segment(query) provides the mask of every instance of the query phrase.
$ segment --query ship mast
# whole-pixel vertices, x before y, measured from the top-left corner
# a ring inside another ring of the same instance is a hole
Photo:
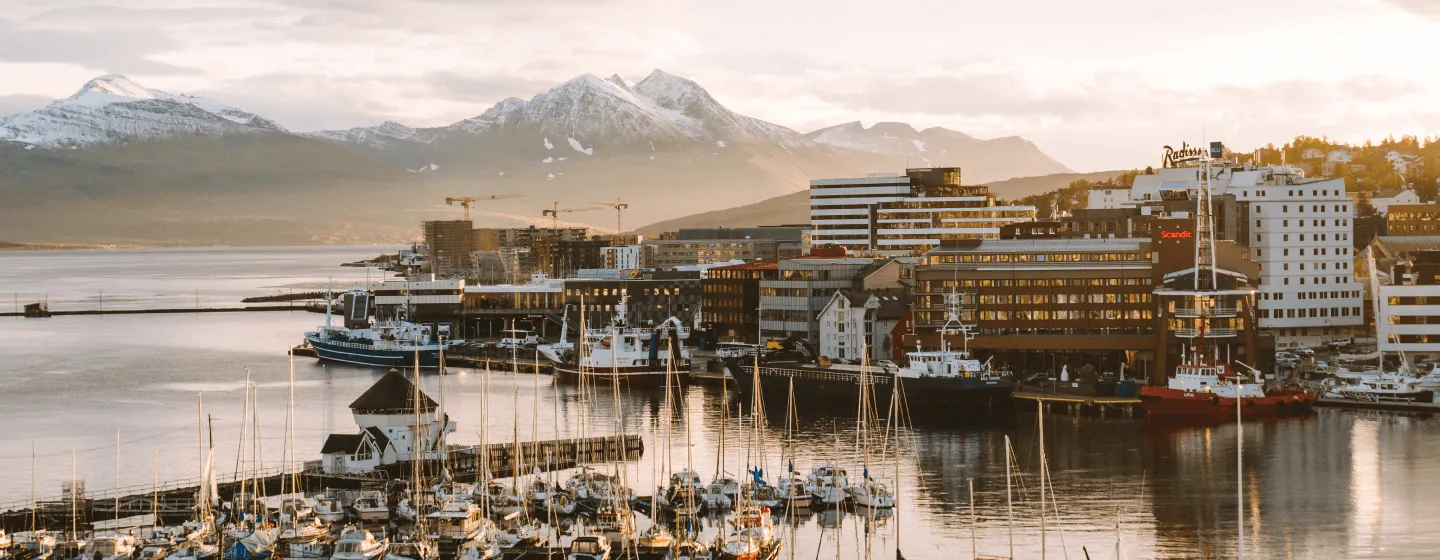
[[[1193,285],[1195,292],[1209,292],[1217,289],[1217,282],[1210,182],[1210,158],[1208,154],[1201,157],[1198,170],[1200,176],[1196,206],[1195,263]],[[1210,317],[1208,311],[1213,301],[1213,295],[1208,298],[1197,297],[1194,302],[1199,308],[1198,330],[1196,360],[1197,365],[1206,363],[1205,346],[1205,339]]]

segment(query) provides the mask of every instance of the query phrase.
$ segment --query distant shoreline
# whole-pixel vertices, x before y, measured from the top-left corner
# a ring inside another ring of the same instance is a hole
[[[31,243],[0,241],[0,252],[7,251],[55,250],[71,250],[94,249],[121,248],[137,248],[140,246],[118,246],[96,245],[68,244]]]

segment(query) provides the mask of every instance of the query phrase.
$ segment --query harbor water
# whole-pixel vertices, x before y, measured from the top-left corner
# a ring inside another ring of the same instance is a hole
[[[1045,416],[1045,451],[1055,497],[1045,512],[1044,539],[1047,557],[1134,558],[1235,557],[1239,510],[1243,510],[1247,556],[1271,558],[1434,558],[1440,539],[1431,522],[1440,512],[1440,421],[1430,416],[1320,409],[1314,416],[1243,424],[1244,478],[1236,476],[1237,426],[1160,426],[1140,418],[1078,418],[1053,411]],[[0,508],[24,507],[31,495],[56,496],[73,471],[93,493],[116,485],[117,441],[122,488],[197,476],[201,467],[199,406],[213,418],[219,470],[235,470],[246,372],[258,384],[263,461],[270,467],[283,466],[290,367],[285,351],[325,317],[314,312],[289,312],[0,318],[0,488]],[[969,558],[972,551],[1004,557],[1041,557],[1039,425],[1035,414],[1024,413],[983,426],[920,426],[872,454],[870,475],[899,489],[894,513],[836,512],[799,517],[782,558],[894,558],[897,542],[907,558]],[[748,419],[722,423],[725,398],[717,387],[689,387],[682,392],[683,415],[671,428],[667,455],[662,391],[612,393],[603,387],[585,399],[574,386],[552,384],[550,377],[465,369],[448,376],[423,375],[423,389],[443,403],[459,427],[451,443],[501,442],[627,433],[645,437],[646,456],[623,467],[640,495],[652,493],[656,473],[691,465],[707,480],[720,468],[741,479],[748,464],[764,465],[771,481],[784,468],[779,455],[788,444],[782,429],[767,427],[754,442]],[[47,293],[54,309],[89,308],[102,288],[109,305],[169,307],[199,291],[202,306],[235,306],[245,296],[320,289],[334,276],[337,289],[366,281],[366,270],[337,265],[379,253],[375,247],[0,253],[0,297],[19,292],[21,304]],[[295,447],[298,460],[316,459],[327,434],[356,432],[347,405],[384,372],[299,359],[295,363]],[[807,412],[805,395],[796,396],[801,425],[794,439],[797,470],[831,459],[860,477],[862,460],[856,451],[854,419]],[[1015,453],[1011,492],[1006,492],[1006,437]],[[1244,487],[1244,505],[1237,510],[1237,484]],[[723,432],[726,456],[717,459]],[[772,424],[785,415],[771,410]]]

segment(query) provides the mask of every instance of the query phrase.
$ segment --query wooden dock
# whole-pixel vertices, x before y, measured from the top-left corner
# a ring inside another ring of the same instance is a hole
[[[1128,418],[1145,416],[1142,403],[1138,398],[1130,397],[1098,396],[1086,396],[1025,390],[1013,392],[1012,397],[1016,402],[1013,408],[1020,413],[1034,411],[1039,406],[1044,406],[1046,412],[1066,413],[1075,416],[1082,415],[1104,417],[1111,415]]]
[[[520,442],[518,455],[514,443],[498,443],[485,446],[452,446],[444,465],[439,460],[426,460],[422,466],[429,477],[437,477],[442,467],[458,482],[474,482],[481,477],[484,464],[488,462],[490,478],[509,478],[519,466],[522,472],[560,470],[586,465],[638,460],[644,453],[643,439],[637,435]],[[158,486],[142,485],[91,493],[77,498],[78,521],[83,530],[98,521],[108,521],[117,518],[116,494],[120,494],[118,514],[121,518],[157,513],[164,522],[179,522],[193,516],[199,483],[197,478],[163,483]],[[302,470],[292,473],[270,468],[253,476],[249,473],[222,475],[217,489],[222,500],[231,500],[243,484],[257,483],[263,496],[295,491],[288,485],[292,477],[298,478],[300,490],[306,493],[335,490],[381,489],[392,480],[406,481],[414,466],[408,461],[385,466],[374,471],[343,473],[322,472],[320,461],[310,461]],[[39,527],[66,527],[70,525],[72,503],[67,495],[37,498],[33,511],[29,499],[0,504],[0,527],[11,533],[28,529],[33,515]]]
[[[1440,403],[1408,402],[1382,401],[1364,401],[1327,397],[1321,397],[1317,399],[1316,406],[1388,411],[1399,412],[1440,413]]]

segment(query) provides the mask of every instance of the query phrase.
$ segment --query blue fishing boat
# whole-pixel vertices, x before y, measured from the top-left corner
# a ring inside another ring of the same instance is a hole
[[[421,368],[438,368],[442,353],[452,342],[432,333],[429,325],[409,323],[402,314],[393,319],[371,323],[368,312],[369,294],[361,290],[353,289],[342,296],[345,303],[345,326],[333,326],[328,305],[326,325],[304,334],[305,343],[313,349],[319,359],[375,367],[413,367],[417,359]]]

